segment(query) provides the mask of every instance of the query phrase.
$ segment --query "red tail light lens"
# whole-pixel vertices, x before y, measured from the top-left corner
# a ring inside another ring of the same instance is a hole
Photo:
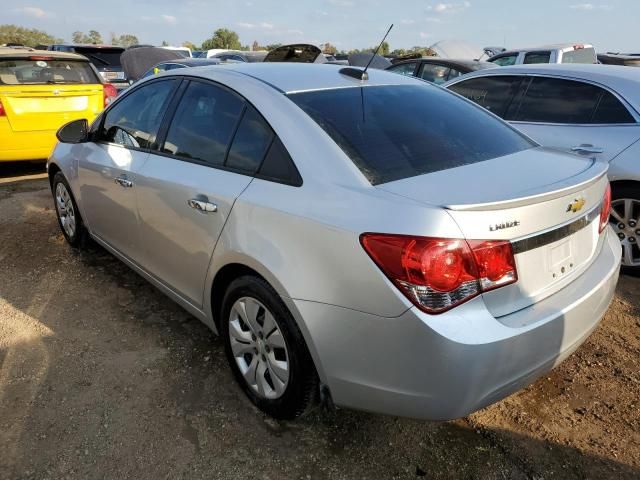
[[[117,96],[118,94],[117,90],[114,85],[108,83],[103,84],[104,103],[104,107],[108,106]]]
[[[607,184],[600,214],[599,233],[602,233],[605,229],[608,223],[610,214],[611,206],[611,189],[610,184]]]
[[[1,101],[0,102],[0,117],[2,117],[6,116],[6,113],[3,105]]]
[[[513,251],[509,242],[501,241],[467,241],[460,239],[450,239],[367,233],[362,235],[360,239],[365,250],[387,277],[420,309],[431,314],[441,313],[465,302],[485,291],[491,290],[517,281],[517,276]]]

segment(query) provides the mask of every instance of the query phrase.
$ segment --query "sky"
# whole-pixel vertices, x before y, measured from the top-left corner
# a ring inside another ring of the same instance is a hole
[[[640,0],[596,0],[592,3],[581,3],[585,0],[481,0],[438,2],[411,0],[320,0],[311,1],[269,0],[117,0],[88,1],[69,0],[0,0],[0,24],[9,23],[31,28],[39,28],[70,42],[72,31],[99,30],[107,41],[111,34],[133,33],[142,43],[157,44],[166,41],[175,46],[187,40],[199,45],[216,29],[224,26],[237,32],[242,43],[249,45],[255,40],[260,44],[301,42],[315,44],[329,42],[341,50],[369,47],[377,44],[390,24],[395,25],[387,40],[392,49],[427,46],[444,39],[462,39],[479,46],[533,47],[551,43],[577,42],[594,44],[599,51],[640,52],[640,36],[637,31],[640,18]]]

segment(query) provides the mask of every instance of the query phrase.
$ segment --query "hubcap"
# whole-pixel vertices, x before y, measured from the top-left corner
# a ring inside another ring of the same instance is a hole
[[[630,199],[619,199],[612,201],[612,206],[610,214],[610,222],[621,241],[623,252],[622,262],[623,266],[634,267],[640,266],[640,251],[638,231],[637,226],[640,221],[640,200]]]
[[[67,235],[71,238],[74,236],[76,229],[76,224],[75,213],[71,197],[66,187],[63,183],[58,183],[56,187],[56,192],[55,196],[56,202],[56,208],[59,219],[62,226]]]
[[[229,333],[231,348],[237,365],[245,381],[259,396],[269,399],[279,398],[284,392],[287,386],[289,378],[289,363],[287,347],[282,334],[271,312],[259,301],[250,297],[242,297],[235,302],[231,309],[229,321]]]

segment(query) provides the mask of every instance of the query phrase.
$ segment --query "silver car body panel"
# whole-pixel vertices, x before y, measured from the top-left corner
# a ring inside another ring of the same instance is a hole
[[[337,73],[339,68],[325,65],[239,64],[178,70],[157,75],[204,78],[229,86],[263,113],[293,159],[304,181],[299,188],[153,154],[132,169],[133,187],[114,189],[114,200],[126,203],[118,192],[132,190],[137,200],[125,204],[134,210],[143,249],[130,256],[96,234],[96,220],[119,224],[108,206],[100,213],[85,209],[84,170],[95,144],[57,145],[47,166],[60,168],[69,181],[83,218],[95,239],[212,329],[217,330],[211,299],[217,274],[225,267],[238,264],[254,270],[273,286],[294,315],[314,360],[321,381],[328,386],[337,405],[431,419],[453,418],[489,403],[532,381],[575,349],[597,323],[612,299],[620,257],[619,244],[610,232],[598,236],[596,221],[555,241],[520,253],[516,259],[524,291],[499,289],[439,315],[424,315],[392,284],[361,247],[359,237],[365,231],[449,238],[528,240],[573,223],[597,207],[605,188],[606,164],[574,156],[559,174],[540,169],[521,176],[518,165],[530,162],[560,160],[560,154],[538,148],[481,163],[485,170],[469,169],[464,193],[455,192],[468,166],[373,187],[335,142],[282,92],[360,86],[361,82]],[[528,267],[566,241],[576,243],[574,255],[582,260],[579,267],[555,283],[548,281],[549,271]],[[372,71],[367,85],[418,84],[432,89],[421,81],[382,71]],[[197,195],[217,205],[218,213],[204,214],[186,204]],[[506,213],[519,215],[520,228],[490,232],[489,225],[504,221]],[[582,211],[567,215],[566,207],[578,194],[585,198]],[[434,179],[448,185],[430,196],[424,187]],[[109,165],[103,165],[104,178],[121,173],[115,169],[117,154]],[[528,184],[523,186],[508,183],[511,177]]]

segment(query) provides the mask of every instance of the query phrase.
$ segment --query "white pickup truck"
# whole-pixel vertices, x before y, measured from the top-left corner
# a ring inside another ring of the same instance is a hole
[[[549,64],[572,63],[591,64],[598,63],[596,53],[593,45],[587,44],[558,44],[556,45],[550,45],[534,48],[530,48],[506,51],[490,58],[486,61],[502,66],[507,66],[521,64],[538,64],[542,63]]]

